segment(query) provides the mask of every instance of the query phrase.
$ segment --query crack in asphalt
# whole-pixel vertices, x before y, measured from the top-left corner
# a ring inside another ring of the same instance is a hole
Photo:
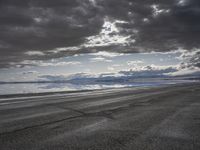
[[[112,115],[112,114],[105,112],[107,111],[103,111],[92,113],[86,113],[82,111],[71,108],[62,107],[60,106],[56,106],[56,107],[67,110],[73,111],[79,113],[80,115],[70,117],[57,120],[49,122],[46,122],[44,123],[31,126],[29,126],[22,128],[10,131],[0,133],[0,136],[13,133],[22,131],[30,129],[44,126],[57,123],[64,121],[73,119],[83,117],[103,117],[114,120],[115,119]]]

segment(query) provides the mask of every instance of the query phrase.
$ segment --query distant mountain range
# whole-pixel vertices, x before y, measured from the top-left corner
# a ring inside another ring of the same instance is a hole
[[[23,83],[67,83],[79,85],[79,84],[83,85],[84,84],[125,84],[143,82],[153,82],[157,81],[178,80],[199,80],[200,78],[200,72],[195,72],[191,74],[175,76],[170,76],[169,73],[172,73],[177,71],[178,70],[171,67],[164,69],[159,69],[157,70],[150,67],[145,70],[135,71],[131,70],[125,71],[121,71],[117,73],[111,73],[95,75],[83,73],[79,73],[68,76],[58,75],[43,75],[38,77],[39,79],[35,81],[15,82],[0,82],[0,84],[5,84],[10,83],[8,84],[14,83],[12,84]]]

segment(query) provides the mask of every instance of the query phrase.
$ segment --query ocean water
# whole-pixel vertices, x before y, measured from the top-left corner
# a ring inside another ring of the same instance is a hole
[[[15,84],[11,83],[13,84],[6,83],[8,84],[0,84],[0,95],[20,94],[31,93],[37,93],[52,92],[71,91],[91,90],[98,89],[114,88],[131,87],[140,87],[157,86],[175,84],[186,83],[190,82],[194,82],[196,81],[186,80],[180,80],[176,81],[146,81],[130,83],[127,84],[127,83],[122,84],[118,83],[111,83],[91,84],[79,84],[59,83],[28,83],[18,84],[20,83]]]

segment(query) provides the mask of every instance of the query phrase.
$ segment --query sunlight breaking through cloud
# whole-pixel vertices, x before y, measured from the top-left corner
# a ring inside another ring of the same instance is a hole
[[[119,24],[124,24],[129,23],[124,21],[119,20],[111,21],[110,20],[106,18],[104,21],[101,32],[100,31],[99,35],[91,36],[87,38],[86,37],[87,41],[85,44],[82,44],[86,47],[92,47],[116,45],[122,45],[124,46],[130,44],[130,41],[133,43],[136,41],[134,40],[130,40],[130,38],[131,36],[129,35],[127,36],[119,34],[120,32],[120,28],[116,25]]]

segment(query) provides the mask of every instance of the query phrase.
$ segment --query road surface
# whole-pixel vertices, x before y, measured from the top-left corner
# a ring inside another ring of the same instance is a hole
[[[0,98],[0,150],[200,150],[200,84],[187,85],[147,88],[129,88],[113,89],[90,91],[71,93],[58,93],[43,95],[28,95],[12,97],[8,97],[4,96]]]

